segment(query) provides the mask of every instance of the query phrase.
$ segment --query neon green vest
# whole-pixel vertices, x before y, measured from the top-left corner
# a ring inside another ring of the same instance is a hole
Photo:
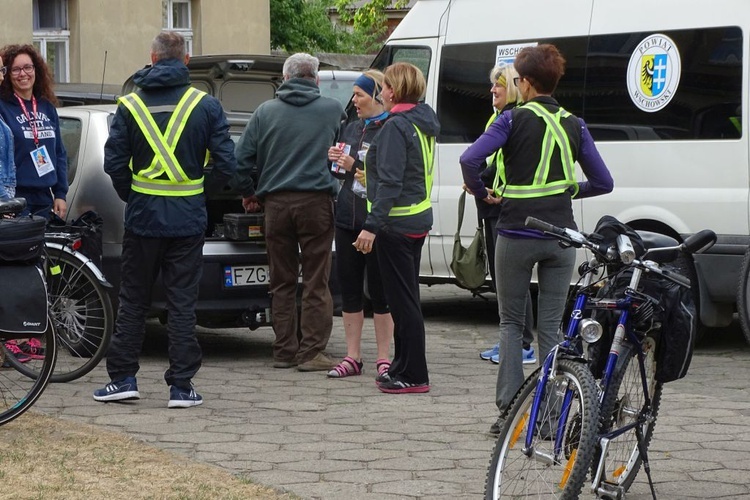
[[[203,193],[203,176],[199,179],[190,179],[183,170],[174,154],[177,144],[191,113],[206,93],[190,87],[181,98],[174,110],[163,135],[146,105],[135,92],[119,98],[119,102],[129,110],[144,136],[154,152],[154,157],[150,165],[137,171],[131,166],[133,170],[131,190],[141,193],[158,196],[188,196]],[[157,179],[165,173],[169,179]]]
[[[578,190],[578,184],[575,179],[574,161],[572,156],[572,152],[568,138],[560,123],[561,119],[571,115],[561,107],[556,113],[552,114],[537,102],[526,102],[523,107],[531,111],[546,122],[546,130],[542,140],[540,160],[535,172],[533,183],[529,185],[510,185],[506,183],[505,166],[503,162],[499,161],[495,180],[493,185],[496,195],[508,198],[535,198],[549,196],[567,191],[572,187],[574,197]],[[564,176],[562,180],[548,182],[552,156],[556,148],[560,150]],[[502,183],[502,192],[498,192]]]
[[[504,169],[504,159],[502,150],[498,150],[488,157],[486,161],[488,167],[490,167],[494,164],[496,164],[496,174],[493,181],[493,190],[497,196],[502,197],[503,195],[503,186],[501,185],[499,172]],[[485,131],[495,122],[500,115],[500,112],[495,112],[490,118],[486,124]]]
[[[395,206],[390,209],[389,216],[409,216],[418,214],[425,211],[431,207],[430,197],[433,184],[433,177],[434,155],[435,137],[426,136],[416,125],[412,124],[414,127],[418,136],[423,159],[426,197],[421,202],[406,206]],[[371,202],[368,200],[367,204],[368,212],[371,210]],[[365,164],[365,177],[366,175],[366,162]]]

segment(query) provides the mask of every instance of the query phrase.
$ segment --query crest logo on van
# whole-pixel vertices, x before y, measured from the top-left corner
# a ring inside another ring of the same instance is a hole
[[[631,55],[627,73],[627,81],[628,91],[632,101],[640,109],[646,112],[655,112],[664,108],[671,100],[676,92],[681,74],[681,61],[679,52],[674,41],[665,35],[659,34],[653,34],[641,41]]]

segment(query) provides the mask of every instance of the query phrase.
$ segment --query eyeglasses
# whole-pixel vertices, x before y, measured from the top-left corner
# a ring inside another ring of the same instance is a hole
[[[513,80],[514,85],[517,87],[518,87],[520,81],[524,79],[524,77],[514,77]]]
[[[15,67],[11,68],[11,74],[15,76],[19,76],[22,71],[26,73],[27,74],[33,74],[35,70],[35,69],[34,65],[30,64],[29,64],[19,67]]]
[[[6,75],[7,71],[7,67],[3,66],[1,67],[0,68],[0,74],[5,75]]]

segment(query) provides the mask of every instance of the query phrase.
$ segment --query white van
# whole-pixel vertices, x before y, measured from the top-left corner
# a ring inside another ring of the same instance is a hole
[[[746,0],[659,0],[539,0],[530,8],[519,9],[518,2],[506,0],[420,0],[403,20],[372,64],[381,70],[393,62],[408,61],[422,68],[428,80],[426,102],[434,108],[443,127],[437,141],[435,182],[432,193],[434,226],[423,252],[421,275],[424,283],[452,282],[449,266],[457,217],[457,201],[463,184],[458,157],[482,132],[491,111],[489,72],[496,62],[510,58],[525,45],[552,42],[567,59],[567,69],[554,95],[563,107],[585,120],[616,183],[613,194],[574,202],[575,219],[583,231],[590,231],[601,216],[608,213],[637,229],[654,231],[680,239],[707,227],[717,232],[718,242],[707,254],[695,256],[695,278],[700,297],[700,318],[705,326],[726,326],[732,319],[738,287],[742,296],[739,310],[744,328],[748,325],[747,287],[750,256],[742,262],[750,241],[750,171],[748,129],[748,44],[750,37],[750,3]],[[471,224],[463,225],[467,245],[475,231]]]

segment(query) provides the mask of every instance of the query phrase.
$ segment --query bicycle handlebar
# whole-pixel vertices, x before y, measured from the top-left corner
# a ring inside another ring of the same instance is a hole
[[[635,259],[635,255],[632,249],[632,244],[627,236],[621,234],[617,240],[617,252],[609,252],[611,247],[593,241],[582,233],[571,229],[558,227],[533,217],[527,217],[525,225],[530,228],[539,230],[545,233],[550,234],[578,248],[583,247],[590,249],[608,261],[612,261],[616,257],[612,254],[615,253],[621,262],[627,265],[640,267],[659,274],[681,286],[690,287],[691,283],[689,278],[669,269],[664,269],[654,262]],[[713,231],[705,229],[685,239],[683,243],[676,247],[652,249],[654,251],[670,251],[677,250],[681,252],[693,254],[707,250],[716,242],[717,236]]]

